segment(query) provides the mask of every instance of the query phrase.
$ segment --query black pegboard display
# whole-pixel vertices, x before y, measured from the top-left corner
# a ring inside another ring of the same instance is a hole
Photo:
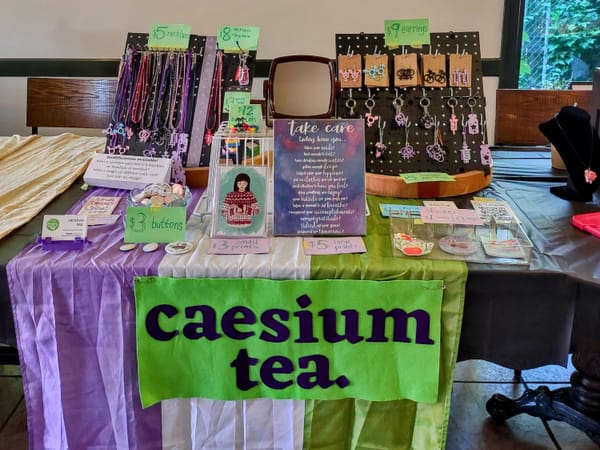
[[[128,33],[125,50],[119,70],[117,91],[110,123],[105,131],[107,135],[106,153],[168,158],[173,159],[173,171],[172,178],[176,181],[184,181],[183,167],[185,164],[193,118],[205,40],[204,36],[191,35],[188,49],[179,51],[147,48],[148,33]]]
[[[477,169],[489,175],[491,159],[488,146],[479,39],[479,32],[450,32],[446,33],[431,33],[431,43],[420,48],[406,47],[391,49],[386,48],[383,34],[336,34],[336,59],[343,56],[360,54],[363,60],[362,87],[342,88],[337,98],[337,116],[343,118],[365,118],[366,170],[371,173],[396,176],[403,173],[424,172],[444,172],[450,174],[459,174]],[[423,54],[444,55],[446,62],[446,72],[442,78],[443,87],[426,87],[421,73],[413,87],[395,87],[394,55],[416,53],[420,71]],[[387,87],[365,87],[366,68],[364,55],[387,54],[389,83]],[[450,87],[448,61],[451,54],[471,54],[470,87]],[[453,110],[457,120],[457,130],[452,132],[450,122]],[[435,132],[434,120],[439,124]]]

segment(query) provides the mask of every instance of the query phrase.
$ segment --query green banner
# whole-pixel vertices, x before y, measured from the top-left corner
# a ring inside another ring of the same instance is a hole
[[[438,400],[440,354],[440,330],[443,281],[403,280],[387,281],[349,280],[309,280],[225,279],[139,277],[135,279],[138,368],[141,403],[146,407],[164,399],[180,397],[198,397],[227,400],[264,397],[282,399],[328,399],[357,398],[376,401],[403,399],[432,403]]]

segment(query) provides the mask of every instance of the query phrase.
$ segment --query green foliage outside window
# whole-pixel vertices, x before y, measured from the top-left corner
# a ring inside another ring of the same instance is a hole
[[[567,89],[571,81],[591,81],[593,68],[600,67],[600,0],[576,0],[566,1],[544,0],[528,0],[524,19],[520,66],[519,87],[526,89]]]

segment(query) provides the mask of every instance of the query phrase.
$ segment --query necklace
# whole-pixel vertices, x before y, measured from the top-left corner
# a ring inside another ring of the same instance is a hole
[[[584,173],[584,179],[586,183],[591,184],[596,180],[597,176],[596,172],[593,170],[591,168],[593,157],[593,152],[594,132],[593,127],[591,131],[590,154],[590,159],[586,168],[586,163],[585,162],[576,150],[561,125],[556,116],[553,117],[562,135],[566,141],[570,148],[573,153],[585,168]]]
[[[209,98],[207,114],[205,125],[206,132],[204,137],[206,145],[211,145],[213,137],[220,123],[221,115],[221,90],[222,76],[223,56],[222,52],[218,49],[216,59],[216,64]]]

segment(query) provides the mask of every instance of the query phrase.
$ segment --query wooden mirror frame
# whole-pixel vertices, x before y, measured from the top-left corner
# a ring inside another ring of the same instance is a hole
[[[266,101],[265,118],[267,126],[272,126],[272,119],[277,118],[308,118],[312,119],[319,118],[330,118],[334,116],[335,112],[335,101],[338,89],[338,84],[336,80],[335,68],[332,60],[325,57],[310,55],[287,55],[289,56],[278,57],[273,59],[270,66],[269,77],[263,84],[263,94]],[[325,65],[328,69],[330,81],[330,92],[327,111],[313,115],[292,115],[279,112],[276,108],[273,99],[275,77],[278,65],[291,62],[308,62]]]

